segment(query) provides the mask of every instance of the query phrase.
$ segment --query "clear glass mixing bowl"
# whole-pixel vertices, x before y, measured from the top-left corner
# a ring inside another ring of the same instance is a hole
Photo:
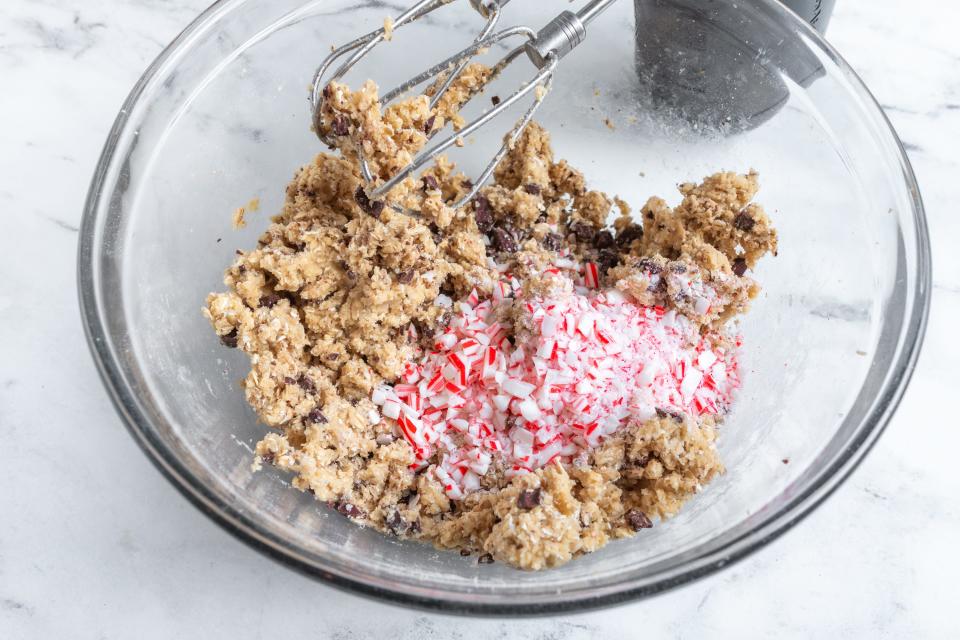
[[[902,148],[875,101],[847,65],[815,32],[773,0],[725,2],[638,0],[641,28],[635,30],[634,3],[622,0],[590,26],[586,42],[563,62],[539,118],[553,132],[557,154],[583,168],[592,183],[637,205],[655,193],[677,201],[675,184],[723,169],[758,169],[762,183],[761,197],[780,231],[780,255],[764,261],[757,274],[765,290],[743,323],[745,382],[737,405],[718,444],[728,469],[674,519],[554,570],[531,574],[390,538],[352,523],[294,488],[274,470],[251,473],[251,446],[263,432],[237,386],[248,369],[244,355],[222,347],[200,312],[207,292],[222,289],[221,275],[237,248],[249,248],[282,202],[285,182],[322,147],[310,132],[306,90],[315,66],[333,44],[380,25],[389,9],[381,3],[346,0],[224,0],[213,5],[167,48],[134,88],[110,133],[86,203],[79,249],[79,293],[90,346],[108,389],[135,439],[177,488],[225,528],[264,552],[329,583],[390,600],[462,612],[530,614],[605,605],[662,591],[717,570],[762,546],[797,522],[837,487],[876,440],[898,403],[918,354],[929,300],[928,239],[917,185]],[[401,33],[351,76],[355,81],[370,75],[386,86],[467,43],[479,20],[462,0]],[[516,0],[505,9],[505,22],[539,26],[569,3]],[[243,231],[231,230],[231,211],[256,196],[262,203]],[[476,138],[474,159],[499,139],[504,124]]]

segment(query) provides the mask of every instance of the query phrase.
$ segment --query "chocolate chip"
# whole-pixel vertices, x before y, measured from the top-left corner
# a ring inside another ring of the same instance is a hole
[[[661,273],[663,269],[658,263],[648,258],[643,258],[638,261],[636,266],[640,269],[643,270],[652,275],[656,275]]]
[[[379,218],[382,212],[384,206],[382,201],[371,201],[362,186],[357,188],[355,195],[355,199],[361,209],[375,218]]]
[[[424,190],[439,190],[440,186],[437,180],[434,176],[430,175],[425,175],[423,178]]]
[[[478,556],[478,564],[494,564],[494,559],[492,555],[488,553]]]
[[[331,123],[331,132],[336,136],[345,136],[349,134],[349,121],[345,116],[338,114],[333,119]]]
[[[599,249],[603,249],[613,247],[615,243],[614,237],[610,231],[606,230],[602,230],[595,235],[594,240],[595,246]]]
[[[493,105],[494,106],[498,106],[501,102],[501,100],[499,96],[495,95],[491,97],[491,101]]]
[[[748,232],[752,230],[755,224],[755,220],[748,214],[744,212],[740,212],[735,216],[733,223],[734,227],[742,231]]]
[[[581,222],[573,222],[569,228],[571,232],[575,234],[578,239],[582,241],[591,241],[596,233],[592,225]]]
[[[605,274],[612,267],[617,266],[620,262],[620,256],[616,251],[609,249],[602,249],[598,254],[597,263],[601,274]]]
[[[505,229],[497,227],[493,229],[491,232],[492,243],[495,250],[502,252],[512,253],[517,251],[518,247],[516,241],[512,235]]]
[[[293,378],[286,375],[283,379],[284,383],[288,385],[293,385],[297,384],[297,380]]]
[[[658,417],[662,418],[671,417],[675,422],[682,423],[683,421],[683,415],[675,411],[665,410],[661,408],[656,408],[656,413]]]
[[[401,284],[409,284],[413,281],[415,273],[413,269],[401,272],[398,276],[397,281]]]
[[[629,525],[634,531],[638,531],[644,529],[652,528],[653,524],[646,514],[636,509],[630,509],[626,515],[626,520]]]
[[[470,551],[466,549],[460,549],[459,554],[463,557],[467,557],[471,555]]]
[[[405,532],[408,527],[408,525],[401,515],[399,511],[394,511],[386,520],[386,525],[393,534],[398,536]]]
[[[533,195],[540,195],[541,191],[541,187],[535,184],[527,184],[523,186],[523,190],[527,193]]]
[[[305,391],[312,393],[316,393],[316,387],[312,379],[305,374],[301,374],[297,380],[297,384]]]
[[[339,359],[339,353],[335,352],[330,352],[332,353],[329,353],[324,356],[325,360],[331,362],[335,361]]]
[[[672,263],[669,268],[674,273],[678,274],[682,274],[686,272],[688,268],[684,264],[680,263]]]
[[[322,96],[326,99],[330,98],[332,91],[330,84],[326,85],[322,91]]]
[[[260,297],[259,302],[259,307],[266,307],[271,308],[275,305],[280,301],[280,296],[274,293],[272,293]]]
[[[238,333],[237,329],[233,329],[228,333],[220,336],[220,342],[225,346],[232,348],[236,348],[238,343]]]
[[[430,134],[432,131],[436,121],[436,115],[432,115],[424,122],[423,129],[425,133]]]
[[[483,195],[478,195],[474,200],[475,205],[474,210],[474,215],[477,226],[481,233],[488,233],[493,227],[494,221],[489,201]]]
[[[353,518],[364,518],[366,515],[364,511],[355,505],[345,501],[340,501],[336,506],[336,510],[343,515]]]
[[[746,273],[747,269],[747,264],[744,258],[738,257],[733,261],[732,265],[732,269],[734,273],[738,276],[742,276]]]
[[[421,522],[419,518],[413,522],[410,526],[409,531],[410,534],[416,534],[421,532]]]
[[[541,241],[545,249],[552,251],[557,251],[560,247],[562,243],[562,238],[559,234],[553,233],[547,233]]]
[[[324,424],[328,422],[327,417],[317,408],[315,408],[308,413],[307,417],[309,421],[315,424]]]
[[[541,489],[538,488],[533,490],[525,490],[520,493],[517,499],[517,505],[520,509],[529,510],[534,508],[540,504],[541,500]]]

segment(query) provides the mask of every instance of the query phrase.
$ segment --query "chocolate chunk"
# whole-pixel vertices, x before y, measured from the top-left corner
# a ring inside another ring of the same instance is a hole
[[[525,490],[520,493],[517,499],[517,505],[520,509],[529,510],[534,508],[541,503],[541,489],[539,488],[532,490]]]
[[[467,557],[471,555],[470,551],[466,549],[460,549],[459,554],[463,557]]]
[[[236,348],[238,343],[238,333],[237,329],[233,329],[228,333],[220,336],[220,342],[225,346],[232,348]]]
[[[603,249],[613,247],[615,243],[614,237],[610,231],[606,230],[603,230],[595,234],[594,241],[595,246],[599,249]]]
[[[489,202],[484,196],[478,195],[474,200],[475,205],[474,210],[474,215],[478,230],[482,233],[488,233],[493,227],[494,221]]]
[[[498,106],[501,102],[501,100],[499,96],[495,95],[491,97],[491,101],[494,107]]]
[[[293,378],[288,376],[284,376],[283,380],[286,385],[293,385],[297,384],[297,380]]]
[[[348,118],[338,113],[333,119],[331,123],[331,132],[336,136],[345,136],[349,134],[349,122]]]
[[[682,274],[686,272],[688,268],[684,264],[677,262],[670,264],[670,270],[674,273],[678,274]]]
[[[379,218],[382,212],[384,206],[382,201],[371,201],[362,186],[357,188],[355,195],[355,199],[361,209],[375,218]]]
[[[646,514],[636,509],[630,509],[626,515],[626,520],[628,524],[634,531],[638,531],[644,529],[652,528],[653,524]]]
[[[490,564],[494,563],[494,559],[492,555],[488,553],[484,553],[478,557],[478,564]]]
[[[328,422],[326,416],[317,408],[312,409],[307,416],[309,421],[315,424],[324,424]]]
[[[404,533],[408,527],[408,523],[404,520],[399,511],[394,511],[386,520],[386,526],[393,534],[398,536]]]
[[[751,231],[755,224],[755,220],[748,214],[744,212],[739,212],[734,219],[733,224],[736,229],[747,232]]]
[[[517,251],[518,247],[516,241],[511,233],[505,229],[497,227],[491,230],[491,238],[494,249],[500,252],[512,253]]]
[[[423,129],[426,134],[430,134],[433,130],[436,120],[436,115],[432,115],[424,122]]]
[[[559,234],[553,233],[547,233],[541,241],[544,248],[551,251],[557,251],[560,247],[562,243],[562,238]]]
[[[305,391],[312,393],[316,393],[316,387],[312,379],[305,374],[301,374],[297,380],[297,384]]]
[[[663,269],[659,264],[649,258],[642,258],[636,264],[637,268],[643,270],[652,275],[656,275],[661,273]]]
[[[656,413],[658,417],[662,418],[671,417],[675,421],[679,423],[683,423],[683,415],[675,411],[665,410],[661,408],[656,408]]]
[[[339,501],[336,506],[336,510],[343,515],[352,518],[364,518],[366,515],[364,511],[355,505],[345,501]]]
[[[327,354],[323,357],[328,361],[331,362],[338,360],[340,354],[336,352],[332,352]]]
[[[732,265],[732,269],[734,273],[738,276],[742,276],[746,273],[747,269],[747,264],[744,258],[738,257],[733,261]]]
[[[410,534],[416,534],[421,532],[421,522],[419,518],[413,522],[410,526],[409,531]]]
[[[535,184],[525,184],[522,189],[527,193],[533,195],[540,195],[541,191],[541,187]]]
[[[398,275],[397,279],[400,284],[409,284],[413,281],[415,273],[414,270],[410,269],[402,272]]]
[[[569,227],[570,231],[575,234],[578,239],[582,241],[592,241],[595,234],[595,229],[589,224],[581,222],[573,222]]]
[[[323,89],[322,92],[323,97],[326,99],[330,98],[332,91],[331,87],[328,83]]]
[[[434,176],[430,175],[425,175],[423,178],[424,190],[439,190],[440,186],[437,180]]]
[[[616,243],[621,248],[627,248],[636,240],[643,238],[643,230],[642,226],[633,224],[622,230],[616,237]]]
[[[620,255],[615,250],[609,249],[602,249],[598,254],[597,263],[601,274],[605,274],[612,267],[617,266],[620,262]]]
[[[259,302],[259,307],[266,307],[271,308],[280,301],[280,296],[274,293],[272,293],[260,297]]]

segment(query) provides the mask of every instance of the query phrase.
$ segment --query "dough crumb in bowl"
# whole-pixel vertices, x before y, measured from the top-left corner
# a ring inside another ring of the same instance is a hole
[[[336,139],[339,154],[321,153],[287,185],[285,204],[253,249],[240,253],[225,274],[226,292],[210,294],[204,311],[223,343],[248,353],[252,368],[242,384],[247,399],[269,431],[256,446],[255,467],[267,462],[292,475],[294,484],[353,520],[391,535],[473,553],[528,570],[555,567],[669,517],[724,469],[714,444],[739,382],[738,337],[729,331],[729,320],[745,312],[760,288],[748,273],[763,255],[777,250],[776,232],[755,197],[757,174],[718,173],[679,188],[683,200],[673,209],[661,198],[650,198],[633,218],[627,202],[588,188],[584,174],[553,155],[548,132],[532,122],[495,171],[494,180],[460,211],[451,208],[473,185],[443,157],[423,174],[403,181],[383,202],[370,200],[357,164],[360,149],[379,181],[390,177],[419,151],[434,128],[462,126],[458,108],[488,80],[489,69],[473,64],[432,111],[423,95],[382,109],[371,81],[355,91],[333,82],[325,92],[321,126]],[[394,206],[421,212],[418,217],[399,212]]]

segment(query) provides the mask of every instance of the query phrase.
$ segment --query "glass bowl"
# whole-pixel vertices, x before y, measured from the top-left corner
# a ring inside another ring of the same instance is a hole
[[[224,0],[211,6],[162,53],[131,92],[110,133],[86,202],[79,247],[79,295],[91,350],[117,409],[140,445],[176,487],[226,529],[260,550],[328,583],[397,602],[458,612],[536,614],[606,605],[663,591],[717,570],[764,545],[798,522],[837,487],[875,442],[897,405],[916,361],[928,309],[930,278],[928,239],[917,184],[900,143],[872,97],[843,60],[806,24],[773,0],[741,0],[737,3],[651,0],[620,1],[591,25],[584,45],[564,59],[538,119],[553,132],[556,152],[584,170],[592,184],[638,205],[655,193],[677,202],[676,184],[724,169],[760,171],[763,202],[780,232],[780,255],[763,262],[756,275],[765,290],[742,323],[744,384],[734,413],[723,427],[719,447],[728,470],[669,521],[553,570],[530,573],[387,537],[358,526],[296,489],[275,469],[251,472],[251,448],[263,431],[237,385],[248,369],[245,355],[222,347],[200,311],[208,292],[222,289],[221,276],[237,248],[250,248],[283,200],[285,183],[323,147],[308,130],[307,85],[329,47],[384,23],[386,5],[345,0]],[[357,82],[370,75],[385,87],[464,45],[480,22],[463,0],[400,32],[350,77]],[[517,1],[505,8],[504,24],[540,25],[569,4]],[[231,211],[257,196],[262,204],[241,232],[231,229]],[[486,128],[471,152],[496,144],[502,132]]]

